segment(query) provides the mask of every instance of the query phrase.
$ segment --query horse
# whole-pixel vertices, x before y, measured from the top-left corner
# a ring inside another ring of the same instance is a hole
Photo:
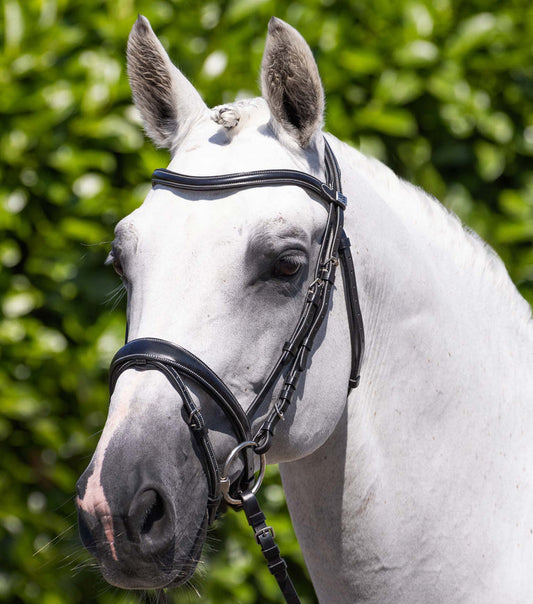
[[[127,346],[139,341],[167,342],[170,357],[181,346],[206,375],[216,376],[244,414],[264,387],[307,297],[319,286],[312,280],[331,204],[296,182],[266,182],[261,186],[200,190],[169,186],[170,173],[219,184],[216,175],[284,170],[325,183],[327,147],[337,160],[346,202],[344,231],[350,238],[366,341],[358,388],[350,388],[353,361],[346,296],[347,279],[337,279],[290,405],[276,407],[284,376],[273,381],[252,419],[252,434],[275,412],[280,420],[265,457],[268,464],[278,464],[291,517],[318,599],[323,603],[386,602],[524,602],[533,600],[533,326],[530,307],[518,293],[497,254],[430,195],[400,179],[388,168],[323,131],[324,93],[315,59],[301,34],[276,17],[269,23],[261,71],[262,97],[208,108],[195,88],[172,63],[145,17],[138,17],[128,40],[128,72],[134,100],[152,142],[170,151],[169,174],[151,189],[142,205],[117,224],[109,260],[127,287]],[[206,450],[190,428],[200,415],[211,446],[211,469],[216,473],[231,455],[228,481],[237,481],[247,463],[252,476],[261,461],[254,441],[242,455],[231,418],[214,400],[216,393],[187,375],[147,369],[148,352],[136,363],[128,364],[114,377],[108,417],[92,460],[76,486],[81,540],[98,561],[109,583],[127,589],[173,587],[190,578],[198,562],[212,511],[219,505],[206,478]],[[339,194],[332,204],[344,207]]]

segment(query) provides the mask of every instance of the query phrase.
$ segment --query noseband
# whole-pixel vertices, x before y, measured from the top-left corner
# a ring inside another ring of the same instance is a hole
[[[164,169],[155,169],[152,179],[153,188],[160,186],[180,190],[209,191],[232,191],[255,187],[282,185],[300,186],[328,203],[328,216],[313,277],[308,287],[303,308],[291,336],[283,346],[279,358],[248,410],[244,412],[234,395],[219,377],[195,355],[174,343],[154,338],[140,338],[127,342],[115,355],[110,366],[110,391],[111,395],[121,372],[131,368],[157,370],[164,374],[183,401],[182,416],[189,427],[200,450],[208,483],[208,523],[213,523],[223,496],[229,505],[244,510],[272,573],[279,583],[288,603],[300,602],[275,544],[272,527],[268,527],[255,497],[264,473],[265,455],[271,445],[277,424],[284,416],[295,395],[300,377],[305,371],[315,337],[328,311],[337,265],[341,265],[351,343],[352,366],[347,390],[357,387],[364,346],[364,334],[349,240],[343,229],[343,213],[348,201],[342,193],[340,169],[330,146],[325,139],[325,183],[305,172],[290,170],[269,170],[203,177],[184,175]],[[219,406],[232,424],[238,443],[227,459],[221,475],[201,410],[191,394],[183,378],[193,381]],[[279,379],[284,382],[276,402],[270,405],[266,417],[253,435],[251,426],[260,407]],[[231,464],[238,454],[242,458],[243,468],[239,476],[230,483],[229,474]],[[254,454],[260,456],[260,476],[254,485]]]

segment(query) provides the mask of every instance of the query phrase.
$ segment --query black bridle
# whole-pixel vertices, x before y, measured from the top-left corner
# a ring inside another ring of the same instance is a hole
[[[173,343],[155,338],[140,338],[127,342],[115,355],[110,366],[110,391],[111,395],[120,373],[130,368],[157,370],[164,374],[183,401],[182,415],[195,438],[201,452],[208,483],[208,522],[212,524],[223,496],[228,504],[244,510],[272,573],[279,583],[287,602],[296,604],[299,600],[273,538],[273,530],[266,523],[255,496],[264,473],[265,455],[271,445],[277,424],[284,416],[295,395],[299,379],[306,368],[315,337],[328,311],[337,265],[341,265],[351,343],[352,366],[347,390],[357,387],[364,346],[364,334],[349,240],[343,229],[343,214],[347,201],[342,193],[340,169],[330,146],[325,139],[325,183],[305,172],[290,170],[269,170],[205,177],[183,175],[164,169],[155,170],[152,179],[153,187],[161,186],[179,190],[210,191],[229,191],[254,187],[281,185],[299,186],[317,195],[328,204],[328,216],[312,281],[308,287],[302,311],[290,338],[283,346],[279,359],[245,413],[233,394],[219,377],[195,355]],[[182,378],[192,380],[219,406],[232,424],[238,443],[226,461],[221,475],[201,410]],[[252,423],[263,402],[280,379],[284,382],[277,400],[269,409],[258,430],[252,435]],[[228,476],[231,463],[237,455],[241,456],[243,468],[240,474],[231,484]],[[254,454],[260,455],[260,477],[254,485]]]

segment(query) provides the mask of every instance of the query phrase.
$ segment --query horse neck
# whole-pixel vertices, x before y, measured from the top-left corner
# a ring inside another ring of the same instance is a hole
[[[380,162],[366,157],[343,143],[335,141],[336,152],[340,155],[350,209],[346,217],[346,228],[354,248],[368,348],[365,370],[389,380],[425,384],[428,365],[440,363],[441,371],[457,367],[459,358],[463,368],[478,364],[480,350],[485,351],[484,363],[499,369],[482,377],[487,389],[501,391],[502,377],[515,370],[517,353],[530,358],[533,341],[533,324],[530,307],[517,291],[499,257],[476,234],[464,229],[459,220],[438,202],[419,189],[401,180]],[[419,361],[418,369],[409,366],[409,359]],[[384,355],[392,362],[381,362]]]
[[[466,493],[471,493],[479,481],[478,455],[483,457],[482,471],[498,469],[509,477],[495,489],[494,497],[508,514],[517,511],[503,500],[521,479],[497,457],[498,446],[519,457],[527,468],[533,463],[532,446],[523,435],[507,442],[523,421],[531,420],[533,330],[529,310],[494,257],[440,209],[415,188],[400,183],[384,168],[333,139],[332,144],[341,165],[345,192],[351,208],[346,215],[346,230],[352,242],[367,344],[359,388],[351,394],[343,417],[324,446],[307,458],[281,467],[283,481],[295,529],[321,601],[351,602],[372,593],[373,601],[394,601],[394,568],[406,568],[420,539],[431,549],[440,535],[451,532],[440,506],[444,499],[460,518]],[[431,584],[426,594],[422,585],[412,598],[422,601],[431,591]],[[479,502],[479,509],[490,515],[494,502]],[[438,563],[426,552],[427,564]],[[513,402],[513,413],[506,412],[506,406]],[[407,187],[401,196],[394,187]],[[433,220],[433,232],[425,227]],[[382,178],[379,188],[372,180]],[[440,544],[442,555],[450,553]],[[449,494],[450,483],[457,489]],[[461,466],[461,476],[453,474]],[[431,494],[423,491],[431,484]]]

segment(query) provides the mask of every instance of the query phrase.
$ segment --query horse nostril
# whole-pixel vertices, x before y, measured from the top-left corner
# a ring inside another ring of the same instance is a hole
[[[153,490],[143,492],[146,508],[145,517],[140,528],[141,535],[151,532],[155,524],[164,517],[165,509],[163,500],[159,494]]]
[[[168,545],[173,537],[173,521],[163,497],[157,490],[150,488],[138,492],[132,502],[126,522],[129,538],[133,541],[139,543],[142,549],[148,551],[159,551]]]
[[[81,540],[84,546],[93,556],[97,556],[97,551],[96,542],[94,537],[95,527],[95,523],[94,519],[82,510],[78,510],[78,527]],[[92,523],[88,521],[92,519]]]

